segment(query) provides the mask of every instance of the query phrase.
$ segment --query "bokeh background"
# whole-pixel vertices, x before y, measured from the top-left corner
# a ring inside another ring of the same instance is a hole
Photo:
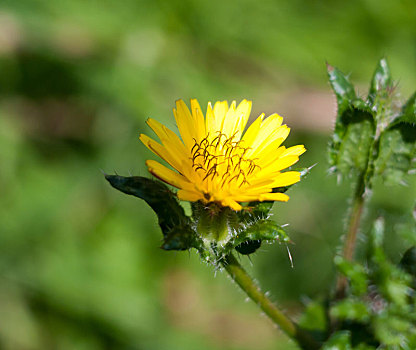
[[[309,177],[291,190],[291,201],[275,205],[274,218],[281,224],[290,223],[287,229],[295,244],[289,247],[295,267],[291,267],[285,245],[265,245],[250,259],[241,259],[260,284],[296,319],[309,298],[324,298],[333,283],[334,271],[332,263],[343,227],[350,189],[348,182],[337,185],[335,178],[327,175],[326,149],[335,115],[335,102],[326,79],[326,61],[349,73],[363,96],[378,58],[387,57],[404,99],[412,93],[416,82],[416,3],[412,0],[315,1],[299,0],[260,1],[180,0],[163,1],[23,0],[1,0],[0,7],[0,349],[143,349],[147,350],[224,349],[295,349],[222,273],[200,262],[195,252],[167,252],[160,250],[161,236],[153,212],[141,201],[113,190],[105,181],[102,173],[148,175],[143,161],[154,156],[137,140],[140,132],[152,135],[144,120],[150,115],[176,131],[171,110],[176,99],[198,98],[202,104],[220,99],[253,99],[253,118],[262,112],[282,114],[292,131],[286,145],[305,144],[308,150],[298,165],[316,165]],[[387,217],[389,255],[395,261],[414,238],[405,233],[413,222],[411,211],[416,192],[414,180],[406,187],[376,188],[364,220],[363,233],[380,213]]]

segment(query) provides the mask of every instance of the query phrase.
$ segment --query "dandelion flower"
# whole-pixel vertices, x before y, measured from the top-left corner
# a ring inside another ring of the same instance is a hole
[[[262,113],[244,132],[251,110],[251,101],[244,100],[237,106],[234,100],[229,107],[227,101],[216,102],[213,107],[209,102],[205,117],[197,99],[191,99],[191,111],[182,100],[178,100],[173,111],[181,137],[154,119],[148,119],[147,123],[160,139],[161,143],[156,142],[144,134],[140,134],[141,141],[153,152],[168,163],[174,171],[154,160],[148,160],[146,164],[150,173],[161,180],[179,189],[177,195],[179,199],[187,201],[201,201],[206,204],[214,202],[223,207],[229,207],[237,211],[242,209],[241,202],[258,201],[286,201],[290,198],[284,193],[273,192],[274,188],[289,186],[300,180],[300,173],[296,171],[281,172],[296,163],[305,151],[303,144],[287,148],[281,145],[288,135],[290,130],[286,125],[282,125],[283,118],[277,114],[273,114],[266,118]]]

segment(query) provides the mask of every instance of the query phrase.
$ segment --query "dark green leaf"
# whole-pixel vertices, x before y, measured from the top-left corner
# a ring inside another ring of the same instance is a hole
[[[382,99],[386,98],[389,94],[392,86],[392,80],[390,70],[387,63],[387,60],[384,58],[379,61],[379,62],[373,75],[372,81],[370,87],[368,98],[369,103],[373,105],[375,104],[378,97]]]
[[[189,220],[173,193],[163,183],[143,177],[134,176],[132,177],[126,177],[115,175],[105,175],[105,177],[112,186],[122,192],[142,199],[154,210],[158,217],[160,227],[165,238],[164,249],[188,249],[184,247],[188,245],[190,232]],[[183,232],[183,241],[180,242],[181,232]]]

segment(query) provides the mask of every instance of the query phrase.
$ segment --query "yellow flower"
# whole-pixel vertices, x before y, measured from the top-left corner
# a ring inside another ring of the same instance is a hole
[[[274,113],[265,119],[262,113],[243,134],[251,111],[251,101],[244,100],[237,106],[234,100],[229,107],[227,101],[216,102],[213,107],[209,102],[205,118],[197,99],[191,99],[191,112],[182,99],[175,102],[177,107],[173,111],[180,134],[181,139],[172,131],[154,119],[148,119],[147,123],[161,140],[161,144],[141,133],[140,140],[153,152],[172,166],[176,172],[153,160],[146,161],[149,172],[161,180],[179,189],[177,195],[180,200],[190,201],[215,202],[222,206],[227,206],[235,210],[242,210],[239,202],[258,201],[286,201],[290,198],[284,193],[272,193],[273,188],[282,187],[294,184],[300,180],[300,173],[296,171],[280,172],[298,161],[300,155],[306,151],[303,145],[286,148],[281,145],[288,135],[290,130],[286,125],[282,125],[283,118]]]

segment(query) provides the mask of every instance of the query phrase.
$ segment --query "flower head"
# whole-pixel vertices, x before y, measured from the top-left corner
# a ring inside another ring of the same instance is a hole
[[[148,119],[147,123],[161,140],[161,144],[141,133],[140,140],[153,152],[172,166],[175,171],[151,159],[146,162],[150,173],[165,182],[179,189],[177,195],[179,199],[189,201],[215,202],[222,206],[226,206],[236,210],[242,210],[240,202],[259,201],[286,201],[290,198],[285,193],[273,193],[274,188],[290,186],[300,180],[300,173],[296,171],[281,172],[297,162],[301,154],[305,152],[304,145],[299,145],[287,148],[281,145],[288,135],[290,130],[286,125],[282,125],[283,118],[275,113],[266,118],[262,114],[243,132],[247,124],[251,109],[251,101],[244,100],[237,106],[234,100],[229,107],[227,101],[217,102],[212,106],[209,102],[205,117],[197,100],[192,98],[190,111],[183,100],[178,100],[173,111],[181,138],[162,124],[153,119]]]

